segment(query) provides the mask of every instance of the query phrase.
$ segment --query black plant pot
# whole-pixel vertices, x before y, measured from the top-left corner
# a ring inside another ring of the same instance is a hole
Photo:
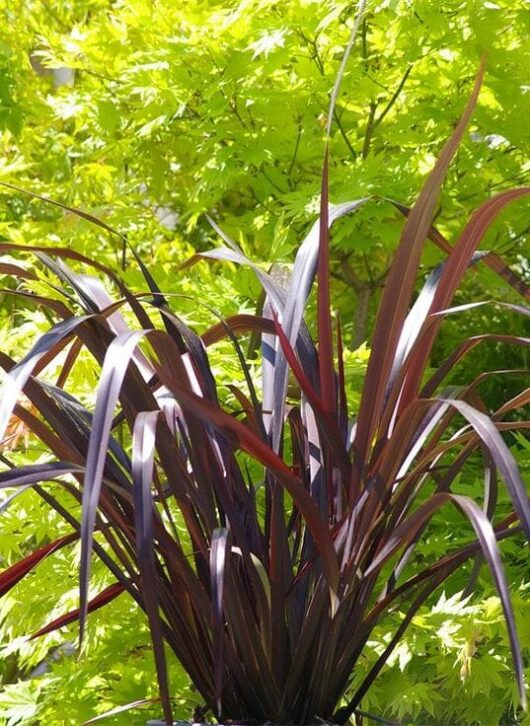
[[[225,726],[222,724],[213,724],[201,722],[178,721],[174,721],[172,726]],[[146,726],[165,726],[165,721],[156,719],[154,720],[149,720],[146,724]],[[236,722],[229,725],[232,726],[246,726],[246,724],[239,724]]]
[[[252,726],[247,722],[231,722],[227,725],[223,724],[214,724],[202,722],[180,721],[174,721],[172,726]],[[165,721],[156,719],[154,720],[149,720],[146,724],[146,726],[165,726]],[[317,723],[313,726],[335,726],[333,723],[322,720]],[[284,726],[281,724],[274,724],[271,722],[267,722],[266,726]]]
[[[172,726],[224,726],[224,724],[214,724],[202,722],[178,721],[174,721]],[[146,726],[165,726],[165,721],[156,719],[154,720],[149,720],[146,724]],[[240,722],[230,722],[229,726],[248,726],[248,723]],[[276,725],[271,722],[269,726],[281,726],[280,724]],[[317,726],[321,726],[320,722]],[[331,723],[329,726],[333,726]]]

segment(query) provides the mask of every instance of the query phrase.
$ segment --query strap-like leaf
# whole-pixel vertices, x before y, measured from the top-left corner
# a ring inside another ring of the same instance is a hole
[[[389,381],[388,388],[390,389],[398,374],[401,369],[403,362],[413,346],[426,320],[441,279],[443,271],[447,264],[447,260],[435,267],[426,280],[413,306],[407,316],[403,325],[396,352]],[[474,253],[468,266],[478,263],[488,253]]]
[[[319,359],[320,389],[321,399],[325,410],[331,418],[335,418],[337,405],[334,364],[330,298],[329,247],[329,205],[328,200],[329,152],[326,146],[322,174],[319,229],[318,272],[318,289],[317,308]]]
[[[316,221],[297,252],[287,293],[283,292],[270,276],[245,257],[234,242],[221,230],[215,222],[209,220],[213,227],[229,246],[229,249],[213,250],[204,255],[212,258],[225,259],[250,266],[258,277],[280,319],[287,338],[294,348],[296,344],[309,294],[317,270],[320,236],[320,220]],[[277,452],[283,421],[288,372],[288,366],[277,345],[270,352],[269,357],[273,362],[273,371],[272,386],[264,387],[263,407],[265,411],[271,411],[271,430],[273,449]],[[368,198],[361,199],[336,205],[329,204],[327,210],[326,228],[345,215],[356,210],[366,202]]]
[[[483,442],[505,482],[513,504],[518,515],[522,526],[528,539],[530,539],[530,503],[524,482],[522,480],[517,463],[491,419],[465,402],[453,399],[449,403],[466,418]]]
[[[160,699],[140,699],[125,705],[117,707],[96,716],[82,723],[82,726],[89,726],[111,716],[118,715],[126,711],[134,709],[144,705],[157,702]]]
[[[134,425],[132,451],[132,466],[134,501],[134,516],[139,566],[142,580],[145,608],[148,616],[162,704],[166,723],[172,725],[172,711],[169,692],[167,669],[157,593],[159,583],[154,552],[153,518],[155,514],[151,491],[152,487],[157,422],[161,412],[157,411],[139,412]]]
[[[53,480],[64,474],[83,472],[84,467],[66,462],[48,462],[48,463],[29,465],[14,468],[0,473],[0,489],[30,485],[47,480]]]
[[[309,294],[317,270],[321,227],[319,218],[314,224],[298,250],[295,260],[287,294],[283,308],[277,310],[282,327],[291,345],[295,348]],[[288,367],[287,362],[279,350],[279,344],[276,342],[275,349],[273,389],[264,391],[263,409],[272,411],[272,441],[274,450],[278,450],[283,421],[288,375]],[[344,215],[355,211],[366,202],[368,198],[361,199],[336,205],[328,204],[327,215],[327,228]],[[323,234],[327,233],[324,219]]]
[[[228,530],[224,528],[218,528],[213,531],[212,536],[210,556],[210,568],[212,599],[212,642],[214,658],[214,674],[215,694],[217,710],[217,717],[221,718],[222,706],[222,696],[224,661],[224,650],[223,646],[224,640],[222,631],[223,625],[223,598],[228,536]]]
[[[38,563],[51,554],[66,545],[74,541],[78,538],[78,533],[76,532],[58,539],[40,548],[0,573],[0,596],[4,595],[15,585],[29,573]]]
[[[80,641],[83,637],[88,603],[87,597],[90,574],[90,562],[97,507],[100,493],[107,451],[107,443],[109,438],[114,410],[120,393],[123,380],[137,343],[145,335],[147,331],[136,331],[117,336],[108,347],[103,366],[97,393],[95,409],[86,462],[85,481],[82,502],[80,581]]]
[[[338,585],[338,565],[332,538],[326,525],[313,501],[300,480],[289,468],[280,457],[255,434],[216,405],[196,395],[168,374],[166,370],[157,365],[157,372],[160,378],[174,394],[179,401],[193,411],[194,415],[224,432],[232,434],[238,446],[264,465],[287,490],[305,519],[322,557],[323,565],[330,588],[331,593],[335,593]],[[150,335],[161,335],[158,331]]]
[[[355,491],[359,488],[359,483],[368,459],[368,454],[381,414],[390,374],[403,324],[408,311],[424,242],[430,230],[440,189],[449,164],[458,147],[477,101],[484,72],[484,60],[476,79],[473,91],[466,107],[452,135],[445,145],[435,166],[421,192],[406,221],[401,240],[390,271],[379,308],[372,345],[372,350],[364,383],[354,444],[354,463],[352,484]]]
[[[446,309],[450,304],[456,290],[476,250],[488,228],[502,210],[510,203],[530,193],[530,186],[503,192],[488,200],[476,210],[460,236],[442,270],[439,282],[435,289],[429,312],[432,315]],[[418,341],[414,351],[413,359],[409,368],[401,399],[401,406],[406,405],[418,389],[437,333],[443,319],[439,318],[431,321],[424,333]]]
[[[83,322],[87,320],[89,316],[81,316],[67,319],[57,324],[49,331],[37,340],[33,347],[19,363],[9,371],[1,392],[0,411],[0,441],[4,438],[7,427],[14,408],[26,383],[30,377],[34,369],[42,358],[51,351],[59,352],[61,348],[65,346],[69,338]]]
[[[91,613],[108,604],[125,591],[125,587],[120,583],[114,583],[103,590],[88,603],[88,613]],[[56,618],[49,623],[33,633],[30,639],[36,638],[54,631],[71,623],[77,620],[79,616],[79,608],[77,608]]]
[[[412,540],[416,533],[433,515],[443,504],[451,501],[464,512],[474,529],[480,544],[483,555],[489,567],[502,604],[507,626],[521,702],[525,708],[526,696],[521,651],[515,625],[515,620],[494,530],[487,516],[477,504],[467,497],[450,493],[439,493],[434,495],[417,509],[411,516],[391,533],[385,545],[379,552],[364,573],[364,577],[369,577],[371,573],[377,572],[386,561],[400,548]]]
[[[530,301],[530,286],[525,283],[520,276],[513,272],[500,256],[490,251],[483,258],[483,262],[496,274],[503,279],[515,290],[522,296]],[[428,237],[432,241],[445,253],[450,254],[453,248],[449,241],[443,236],[437,228],[433,226],[430,230]],[[393,199],[386,197],[382,198],[389,202],[405,216],[409,215],[411,210],[409,207]]]
[[[104,229],[111,234],[124,239],[123,235],[102,220],[95,216],[78,208],[70,206],[53,199],[5,181],[0,181],[0,185],[10,189],[27,195],[40,200],[69,212],[99,227]]]

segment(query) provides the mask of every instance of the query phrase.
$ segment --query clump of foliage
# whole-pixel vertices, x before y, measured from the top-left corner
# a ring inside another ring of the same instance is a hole
[[[513,612],[496,542],[521,531],[530,536],[530,504],[516,464],[499,431],[526,427],[503,419],[528,400],[527,390],[487,416],[476,391],[478,379],[461,388],[443,386],[451,367],[480,341],[467,340],[435,370],[428,370],[430,352],[443,318],[463,311],[450,305],[465,271],[482,257],[496,274],[510,278],[498,257],[475,253],[487,229],[506,205],[530,192],[526,187],[495,195],[476,210],[453,247],[431,226],[443,177],[463,135],[480,91],[481,69],[469,103],[412,209],[401,209],[408,216],[380,305],[356,423],[349,422],[340,325],[334,326],[330,307],[329,228],[334,221],[360,207],[367,200],[331,205],[328,201],[328,153],[324,162],[319,219],[301,246],[286,286],[248,261],[234,242],[218,229],[227,246],[208,255],[252,266],[267,295],[261,316],[235,315],[199,336],[178,318],[140,257],[135,255],[151,293],[133,294],[109,268],[68,249],[30,247],[57,280],[53,296],[17,290],[60,318],[19,363],[2,353],[0,363],[9,372],[0,407],[0,433],[3,437],[13,412],[56,458],[0,473],[0,487],[33,488],[74,530],[29,555],[1,574],[0,585],[4,593],[53,552],[80,538],[80,609],[51,621],[36,636],[79,617],[82,639],[88,614],[125,590],[147,612],[165,719],[170,724],[172,715],[164,642],[178,657],[207,706],[218,718],[307,724],[324,717],[342,725],[356,711],[428,595],[472,556],[483,557],[491,571],[507,625],[520,699],[525,704],[523,668]],[[470,521],[477,538],[407,575],[405,568],[432,516],[446,504],[454,504]],[[239,410],[230,414],[222,404],[205,348],[226,335],[234,343],[247,389],[232,389]],[[70,373],[85,348],[102,368],[93,412],[67,390]],[[399,607],[405,616],[363,680],[355,683],[356,666],[379,622]],[[484,506],[450,489],[472,453],[483,449],[485,466]],[[415,281],[425,238],[430,237],[448,252],[448,259],[431,274],[412,308]],[[257,394],[254,369],[246,362],[235,334],[242,329],[262,334],[262,397]],[[92,600],[88,592],[93,550],[116,580]],[[314,277],[318,277],[316,346],[302,317]],[[504,480],[514,510],[494,524],[497,470]],[[120,295],[115,302],[97,278],[73,271],[65,261],[74,261],[106,273]],[[56,479],[81,508],[72,510],[40,483]],[[41,373],[67,349],[58,380],[54,385]],[[7,270],[30,285],[36,272],[12,268]],[[337,708],[354,673],[355,687],[345,706]],[[1,243],[0,252],[24,252],[16,243]],[[91,215],[70,209],[108,231],[115,231]],[[299,387],[299,396],[288,395],[289,372]],[[512,306],[514,313],[528,316],[528,308]],[[33,407],[19,403],[22,391]]]

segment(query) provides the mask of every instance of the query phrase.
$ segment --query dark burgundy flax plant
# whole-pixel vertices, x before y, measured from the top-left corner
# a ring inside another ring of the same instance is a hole
[[[198,336],[177,316],[138,255],[149,293],[133,294],[111,270],[70,250],[0,243],[0,253],[33,255],[60,280],[49,299],[31,292],[31,281],[39,274],[12,267],[1,269],[22,281],[14,293],[48,309],[58,320],[19,363],[0,353],[0,363],[7,372],[0,405],[0,440],[15,414],[50,452],[50,462],[3,470],[0,487],[20,492],[31,486],[72,526],[72,535],[46,545],[0,575],[0,593],[5,593],[41,561],[80,537],[80,609],[43,626],[36,636],[79,618],[81,638],[90,612],[125,591],[145,610],[150,625],[164,717],[172,723],[171,690],[166,671],[165,644],[183,665],[208,709],[221,721],[311,724],[323,719],[342,725],[363,706],[361,702],[421,605],[440,584],[471,559],[483,558],[489,567],[504,610],[521,704],[525,705],[522,659],[497,541],[521,531],[530,536],[530,503],[518,469],[501,433],[529,427],[529,422],[506,420],[506,415],[530,401],[530,388],[488,415],[477,391],[482,377],[459,388],[443,384],[457,362],[479,343],[490,340],[529,346],[530,339],[489,333],[463,341],[436,370],[428,367],[433,344],[443,320],[469,306],[450,307],[468,266],[484,263],[529,299],[530,291],[492,254],[476,252],[489,226],[509,203],[529,193],[530,188],[512,189],[487,200],[472,216],[453,246],[431,226],[441,184],[477,101],[483,73],[481,69],[467,107],[412,209],[396,204],[406,219],[373,332],[371,353],[356,422],[348,417],[342,335],[331,315],[328,260],[329,226],[368,200],[337,205],[329,204],[327,153],[323,173],[320,217],[299,249],[287,287],[249,261],[220,229],[225,245],[208,256],[252,266],[267,296],[262,315],[235,315]],[[433,516],[449,504],[458,508],[470,522],[476,537],[429,564],[412,568],[416,544]],[[239,410],[231,411],[222,404],[206,351],[223,337],[231,339],[247,385],[233,390]],[[390,611],[404,613],[400,626],[362,684],[352,692],[349,683],[373,629]],[[101,369],[94,410],[85,409],[69,388],[70,373],[85,348]],[[481,503],[451,491],[453,482],[476,451],[483,453],[485,492]],[[431,274],[414,302],[421,251],[429,238],[448,255]],[[241,347],[240,332],[262,335],[262,384],[259,392]],[[99,556],[115,576],[115,583],[89,602],[90,559]],[[79,522],[59,503],[48,483],[55,479],[82,505]],[[498,471],[513,502],[513,514],[494,520]],[[313,278],[318,277],[316,341],[303,318]],[[46,381],[45,369],[67,350],[57,383]],[[73,270],[90,267],[112,281],[113,297],[99,279]],[[74,208],[74,212],[117,235],[102,221]],[[297,381],[299,396],[287,395],[289,374]],[[530,307],[512,305],[514,314],[530,315]],[[22,393],[32,405],[21,404]]]

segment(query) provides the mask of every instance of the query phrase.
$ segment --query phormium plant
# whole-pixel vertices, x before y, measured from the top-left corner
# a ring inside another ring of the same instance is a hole
[[[180,320],[138,257],[150,294],[133,294],[111,270],[70,250],[0,243],[1,253],[34,255],[60,279],[49,299],[21,285],[15,293],[51,310],[58,321],[18,363],[2,353],[0,363],[7,372],[0,405],[0,440],[14,413],[53,456],[48,463],[9,468],[0,473],[0,488],[32,488],[72,525],[72,535],[50,543],[1,573],[0,588],[4,594],[45,557],[81,538],[80,609],[44,626],[41,634],[79,617],[82,638],[88,612],[126,590],[148,615],[165,721],[172,723],[171,692],[166,673],[165,643],[181,662],[206,705],[220,721],[307,724],[323,719],[344,725],[355,712],[420,606],[435,588],[471,558],[488,563],[506,616],[521,704],[525,702],[522,659],[497,542],[521,530],[530,536],[530,503],[516,464],[500,432],[529,425],[505,420],[505,415],[530,400],[529,389],[488,416],[476,391],[482,377],[463,387],[444,387],[444,380],[455,364],[482,340],[528,345],[530,341],[492,333],[466,340],[435,370],[428,368],[433,343],[444,317],[461,311],[450,304],[467,267],[480,259],[529,296],[497,257],[475,252],[490,224],[507,204],[530,192],[530,187],[506,191],[488,200],[473,214],[453,247],[431,226],[441,184],[476,103],[483,73],[481,69],[468,105],[412,209],[398,206],[407,218],[379,308],[358,416],[353,424],[348,415],[341,332],[331,316],[328,262],[329,226],[367,200],[337,205],[328,203],[327,160],[323,172],[320,217],[299,249],[287,289],[254,265],[267,297],[262,316],[237,315],[198,335]],[[446,505],[456,505],[470,521],[477,538],[432,563],[410,570],[405,567],[431,517]],[[206,349],[225,335],[232,341],[246,379],[246,390],[234,390],[240,410],[230,411],[220,404]],[[402,622],[362,685],[351,694],[349,680],[375,625],[397,607],[404,613]],[[94,411],[88,411],[68,388],[69,375],[81,350],[86,348],[101,369]],[[481,504],[451,491],[452,483],[475,451],[484,453],[485,493]],[[262,390],[260,396],[236,335],[241,330],[262,334]],[[447,260],[431,274],[412,305],[421,251],[428,237],[447,252]],[[87,596],[93,552],[109,567],[117,581],[90,603]],[[494,519],[498,470],[513,501],[513,513],[499,522]],[[55,479],[82,505],[78,522],[44,483]],[[313,278],[318,277],[316,341],[303,318]],[[120,295],[114,302],[98,279],[72,270],[66,260],[104,272]],[[68,348],[59,381],[53,386],[43,375],[47,366]],[[226,246],[210,256],[251,264],[224,234]],[[26,282],[37,275],[9,265],[2,270]],[[289,373],[298,381],[299,397],[286,395]],[[131,327],[119,310],[125,306],[138,325]],[[102,222],[76,209],[72,211],[115,233]],[[514,314],[530,315],[530,308],[514,305]],[[21,404],[22,392],[32,407]]]

